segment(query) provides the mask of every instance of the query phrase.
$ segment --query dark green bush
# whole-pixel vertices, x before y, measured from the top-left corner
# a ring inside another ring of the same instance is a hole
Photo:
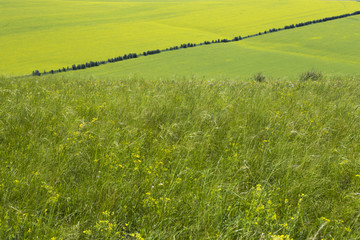
[[[263,82],[267,79],[266,78],[261,72],[258,73],[253,76],[254,81],[259,82]]]
[[[305,72],[300,75],[300,80],[303,81],[311,80],[314,81],[319,80],[323,78],[323,74],[320,72],[314,71],[316,70],[313,70]]]

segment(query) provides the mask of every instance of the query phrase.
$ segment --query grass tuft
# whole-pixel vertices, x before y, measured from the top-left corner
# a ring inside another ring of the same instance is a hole
[[[316,81],[322,79],[324,77],[322,73],[314,70],[310,70],[312,71],[307,71],[301,74],[300,76],[300,80],[303,81],[309,81],[307,80]]]
[[[266,77],[260,72],[258,73],[253,76],[253,80],[257,82],[264,82],[266,79]]]

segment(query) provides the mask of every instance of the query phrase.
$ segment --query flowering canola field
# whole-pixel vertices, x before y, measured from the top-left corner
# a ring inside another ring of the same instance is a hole
[[[169,0],[133,1],[114,0],[110,1],[21,0],[0,0],[0,74],[15,75],[29,74],[34,69],[47,70],[93,60],[101,60],[131,52],[141,52],[145,50],[160,49],[183,43],[196,42],[221,38],[230,38],[236,35],[247,35],[275,27],[282,27],[289,24],[353,12],[359,10],[359,3],[350,1],[297,0],[289,1],[284,0],[272,1],[265,0],[255,1],[236,0],[213,1],[173,1]]]

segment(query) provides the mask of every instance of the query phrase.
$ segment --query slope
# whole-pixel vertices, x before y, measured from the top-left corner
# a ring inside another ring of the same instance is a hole
[[[57,69],[61,67],[93,60],[101,60],[131,52],[141,52],[145,50],[160,49],[186,42],[199,42],[210,39],[215,39],[224,37],[228,38],[238,35],[246,35],[274,27],[281,27],[291,23],[300,22],[352,12],[359,10],[359,4],[351,1],[295,0],[291,1],[281,0],[274,1],[260,0],[256,2],[241,0],[207,1],[198,0],[194,1],[157,0],[147,1],[128,1],[120,0],[104,1],[30,0],[0,0],[0,72],[12,75],[28,74],[37,69],[42,70]]]
[[[360,16],[356,16],[348,18],[309,26],[265,35],[232,43],[217,44],[163,53],[155,55],[107,65],[86,70],[68,73],[74,75],[88,75],[109,77],[133,74],[148,78],[169,77],[176,75],[189,75],[196,74],[200,76],[209,76],[248,77],[255,73],[260,72],[273,77],[297,75],[302,72],[313,69],[330,73],[359,74],[360,52],[358,45],[360,41]]]

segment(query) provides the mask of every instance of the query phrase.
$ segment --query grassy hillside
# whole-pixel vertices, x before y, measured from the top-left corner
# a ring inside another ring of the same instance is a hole
[[[69,79],[58,76],[23,79],[0,79],[0,239],[151,239],[360,239],[359,209],[360,174],[359,151],[360,121],[359,78],[326,78],[313,81],[297,80],[257,82],[250,81],[183,79],[150,81],[141,79],[113,80]]]
[[[230,38],[236,35],[247,35],[275,27],[281,27],[293,23],[300,22],[352,12],[359,10],[359,3],[348,1],[298,0],[289,1],[285,0],[272,1],[264,0],[254,2],[245,0],[201,1],[174,1],[170,0],[136,1],[126,1],[122,0],[102,1],[32,0],[0,0],[0,72],[12,75],[28,74],[37,69],[41,70],[48,70],[92,60],[101,60],[131,52],[139,52],[191,42],[198,42],[225,37]]]
[[[296,76],[303,72],[312,68],[329,73],[360,74],[359,64],[360,60],[360,49],[357,44],[360,40],[360,16],[355,16],[348,18],[265,35],[233,43],[217,44],[176,51],[168,52],[157,55],[111,64],[82,71],[72,72],[67,74],[84,76],[88,75],[112,77],[123,76],[131,74],[155,79],[159,77],[169,78],[175,75],[179,76],[196,74],[200,76],[217,77],[221,76],[246,78],[258,72],[274,77]]]

